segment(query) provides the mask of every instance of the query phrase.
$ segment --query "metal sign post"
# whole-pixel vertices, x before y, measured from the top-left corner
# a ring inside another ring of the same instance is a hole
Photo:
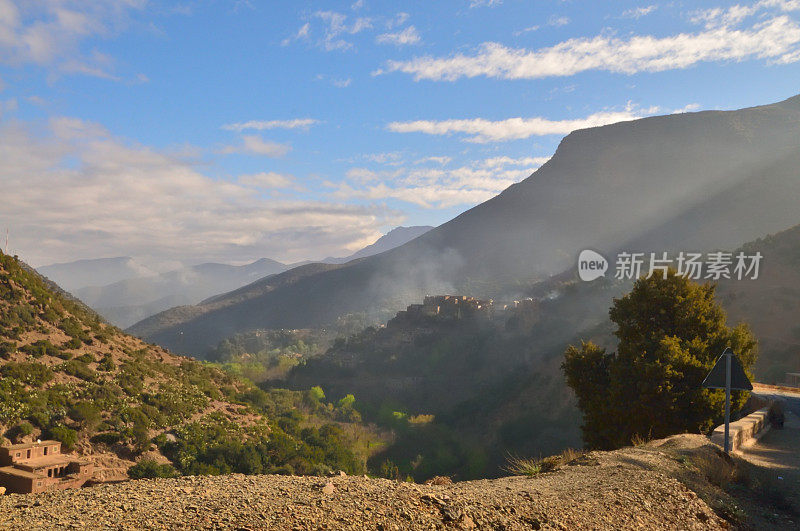
[[[712,369],[702,383],[702,387],[707,388],[712,388],[725,389],[724,436],[724,451],[729,454],[730,448],[729,427],[730,421],[730,398],[732,389],[743,390],[752,390],[753,388],[741,364],[736,357],[729,346],[720,356]]]

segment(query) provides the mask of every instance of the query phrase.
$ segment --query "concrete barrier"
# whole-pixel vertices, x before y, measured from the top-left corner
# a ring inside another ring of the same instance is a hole
[[[747,446],[752,443],[769,430],[770,426],[768,420],[768,415],[769,407],[765,407],[735,422],[731,422],[729,427],[730,443],[730,448],[732,452],[743,446]],[[711,441],[724,448],[724,424],[716,428],[711,436]]]

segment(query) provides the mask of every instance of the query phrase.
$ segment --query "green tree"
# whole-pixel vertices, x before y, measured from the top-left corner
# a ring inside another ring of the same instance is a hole
[[[661,274],[639,279],[630,293],[614,302],[609,314],[617,328],[615,334],[619,341],[616,353],[610,353],[590,342],[568,347],[562,367],[568,384],[576,394],[584,418],[583,437],[587,447],[609,449],[629,444],[635,438],[659,438],[682,432],[705,432],[721,419],[724,409],[724,391],[702,389],[701,383],[725,348],[731,346],[749,375],[757,357],[756,340],[745,323],[727,328],[725,312],[715,300],[715,284],[697,284],[670,269],[665,279]],[[745,392],[733,392],[731,409],[741,409],[749,394]]]

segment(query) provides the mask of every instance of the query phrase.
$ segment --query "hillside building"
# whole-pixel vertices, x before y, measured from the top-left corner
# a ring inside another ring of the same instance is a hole
[[[49,440],[14,445],[0,448],[0,485],[6,488],[7,492],[20,493],[35,493],[50,490],[57,490],[81,487],[89,480],[93,472],[93,465],[61,453],[61,442]]]

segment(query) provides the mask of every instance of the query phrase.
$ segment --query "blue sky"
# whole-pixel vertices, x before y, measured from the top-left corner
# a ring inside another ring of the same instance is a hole
[[[438,2],[259,2],[255,0],[164,1],[128,0],[0,0],[0,228],[10,228],[11,250],[36,265],[85,258],[126,255],[144,259],[157,269],[207,261],[242,263],[265,256],[286,261],[350,254],[396,225],[440,224],[528,176],[554,152],[561,138],[571,130],[654,114],[743,107],[779,101],[800,92],[800,0],[763,0],[747,3],[705,2],[609,2],[485,0]]]

